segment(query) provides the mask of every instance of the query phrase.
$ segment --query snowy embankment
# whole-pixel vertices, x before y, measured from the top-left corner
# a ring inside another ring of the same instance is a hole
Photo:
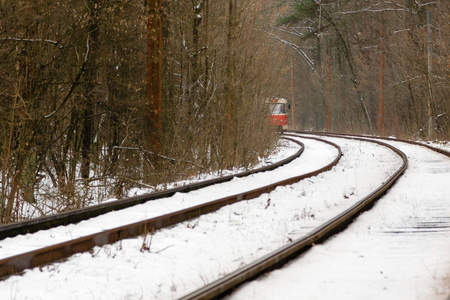
[[[52,229],[6,239],[0,242],[0,259],[41,248],[47,246],[57,244],[72,239],[136,222],[155,217],[190,207],[222,197],[239,193],[273,182],[296,175],[296,170],[287,167],[276,168],[276,173],[270,172],[261,173],[245,178],[245,184],[244,185],[241,178],[236,178],[229,182],[219,184],[187,193],[178,193],[171,197],[151,201],[144,204],[117,211],[112,212],[75,224],[57,227]],[[299,149],[299,145],[291,142],[285,141],[276,155],[271,158],[274,160],[280,160],[294,154]],[[324,161],[331,160],[333,153],[327,153],[332,147],[328,145],[322,147],[321,151],[325,153],[322,159],[310,164],[309,166],[305,166],[305,170],[312,170],[321,165]],[[137,191],[133,191],[133,195],[140,195],[149,191],[144,189]]]
[[[169,299],[180,297],[301,236],[317,225],[332,217],[369,193],[391,174],[402,162],[389,149],[369,143],[334,139],[342,148],[344,155],[338,165],[331,171],[293,185],[279,188],[258,198],[225,207],[216,212],[145,237],[125,240],[112,245],[94,249],[91,253],[79,254],[62,263],[28,271],[22,276],[14,276],[0,283],[0,295],[5,299]],[[346,298],[354,294],[356,299],[397,297],[398,293],[409,291],[417,281],[411,279],[411,269],[405,279],[393,276],[397,261],[403,261],[400,249],[407,248],[415,256],[413,239],[397,244],[396,233],[390,233],[391,239],[382,243],[393,255],[377,255],[378,248],[365,253],[350,247],[347,242],[375,246],[381,242],[377,239],[395,224],[399,226],[415,220],[415,213],[419,212],[425,199],[417,201],[423,193],[415,190],[411,195],[406,189],[394,200],[386,201],[388,206],[376,213],[372,211],[364,214],[350,228],[357,227],[346,239],[347,230],[322,246],[316,246],[289,266],[290,273],[284,273],[285,268],[248,285],[232,296],[241,299],[279,299],[298,298],[298,292],[307,299],[322,299],[326,296]],[[19,253],[18,245],[28,243],[27,250],[38,244],[62,241],[65,236],[73,237],[138,219],[168,212],[224,196],[225,191],[232,194],[287,177],[309,172],[331,161],[337,151],[330,146],[311,140],[303,140],[306,146],[304,154],[288,166],[266,173],[238,179],[218,186],[145,204],[127,212],[116,212],[74,225],[53,229],[48,233],[41,233],[0,241],[0,257]],[[380,270],[362,269],[358,272],[348,271],[347,260],[356,265],[366,260],[373,268],[388,261],[391,265]],[[406,212],[401,204],[406,199],[416,199],[416,205]],[[386,294],[380,294],[379,287],[392,280]],[[357,282],[358,278],[367,285],[341,285],[337,282]],[[429,290],[438,286],[440,295],[445,292],[438,278]],[[407,178],[414,178],[416,170],[410,165]],[[442,277],[441,267],[432,269],[437,277]],[[437,255],[446,245],[443,240],[437,247]],[[411,183],[406,179],[412,190],[420,187],[415,182]],[[344,239],[330,250],[329,245],[339,239]],[[449,201],[448,189],[441,196]],[[368,223],[356,224],[368,217]],[[448,253],[443,259],[449,261]],[[300,263],[300,269],[293,268]],[[429,177],[438,184],[436,178]],[[400,183],[394,186],[394,192]]]

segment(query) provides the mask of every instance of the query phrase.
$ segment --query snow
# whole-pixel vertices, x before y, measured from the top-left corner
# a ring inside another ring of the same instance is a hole
[[[76,255],[64,262],[26,271],[23,276],[13,276],[0,282],[0,299],[176,299],[302,236],[316,226],[331,218],[369,193],[392,174],[402,162],[390,149],[366,142],[327,138],[341,145],[344,154],[339,164],[330,171],[250,200],[227,206],[214,213],[139,238],[129,239],[85,253]],[[284,299],[299,298],[299,291],[303,299],[446,299],[450,294],[450,231],[447,226],[431,233],[427,225],[431,223],[450,224],[450,192],[447,185],[450,178],[450,160],[421,147],[389,142],[405,152],[410,160],[408,169],[403,177],[370,211],[363,214],[346,230],[322,245],[318,245],[286,266],[244,286],[229,297],[233,299]],[[307,145],[303,155],[285,167],[193,192],[151,202],[119,212],[115,212],[74,225],[0,241],[0,258],[86,234],[177,210],[255,187],[312,171],[333,160],[337,150],[327,144],[307,139],[300,139]]]
[[[281,294],[287,299],[298,297],[299,289],[304,299],[324,299],[345,297],[345,299],[450,299],[450,210],[450,159],[438,160],[436,154],[420,147],[391,142],[395,146],[401,149],[408,155],[409,167],[405,174],[389,193],[378,202],[373,209],[365,213],[345,231],[324,244],[315,246],[304,256],[292,262],[287,266],[241,288],[229,298],[233,299],[275,299]],[[442,228],[430,229],[428,225],[435,225],[443,224]]]

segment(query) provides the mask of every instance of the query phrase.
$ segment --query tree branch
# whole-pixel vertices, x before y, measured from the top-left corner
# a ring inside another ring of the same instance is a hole
[[[47,119],[51,117],[57,113],[67,102],[72,94],[75,88],[78,84],[81,77],[85,69],[87,61],[88,61],[89,49],[90,49],[89,44],[89,35],[88,35],[86,43],[86,50],[85,57],[79,72],[76,77],[68,93],[59,106],[56,110],[49,114],[44,116],[45,117],[42,118]]]
[[[58,45],[58,42],[56,41],[44,39],[29,39],[21,38],[7,37],[3,40],[9,40],[23,42],[44,42],[56,45]]]
[[[299,46],[292,43],[288,41],[283,39],[278,36],[271,33],[263,30],[263,32],[264,32],[270,36],[270,37],[278,40],[279,41],[295,50],[296,52],[300,54],[300,55],[304,60],[311,68],[314,72],[317,72],[315,68],[314,69],[314,64],[313,60],[309,58],[306,54]]]

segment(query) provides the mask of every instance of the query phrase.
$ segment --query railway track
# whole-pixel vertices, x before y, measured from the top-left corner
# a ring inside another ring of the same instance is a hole
[[[325,240],[330,236],[340,231],[353,221],[358,215],[372,206],[376,200],[380,198],[395,182],[407,168],[408,162],[406,155],[399,150],[388,144],[380,142],[369,136],[328,133],[306,132],[296,132],[301,134],[344,138],[376,142],[390,148],[403,158],[403,166],[381,186],[372,193],[360,201],[350,208],[321,226],[313,230],[302,238],[297,240],[293,243],[281,248],[238,270],[182,298],[183,299],[215,299],[221,298],[225,295],[230,293],[243,283],[250,281],[267,272],[283,266],[289,261],[297,257],[312,246]],[[412,141],[400,139],[382,137],[377,139],[388,141],[400,141],[406,143],[424,147],[450,157],[450,152],[424,144]]]
[[[426,144],[415,141],[403,139],[392,137],[385,137],[365,135],[350,134],[342,133],[333,133],[321,132],[299,131],[291,131],[300,134],[318,136],[341,137],[346,137],[370,140],[374,140],[395,141],[401,142],[413,145],[424,147],[433,151],[444,155],[450,158],[450,151],[449,151]]]
[[[239,285],[256,277],[260,274],[279,267],[308,249],[314,244],[319,243],[334,233],[338,232],[347,226],[361,211],[361,209],[367,209],[372,205],[376,198],[384,194],[386,190],[380,187],[331,220],[314,229],[303,238],[295,240],[278,250],[269,254],[245,267],[224,277],[218,281],[206,286],[202,289],[186,296],[182,299],[200,299],[219,298],[233,290]],[[114,234],[106,232],[99,236],[86,238],[91,242],[81,241],[75,242],[72,247],[76,248],[81,247],[93,248],[92,241],[96,242],[100,241],[99,245],[110,242],[111,236],[126,237],[125,232],[120,231]],[[27,257],[16,257],[17,261],[12,263],[19,265],[21,261],[36,261],[38,265],[44,265],[50,263],[48,260],[39,260],[43,257],[50,254],[33,254],[29,253]],[[402,167],[393,175],[386,182],[391,185],[400,175],[406,167],[405,157],[399,153],[398,154],[403,160]],[[151,231],[152,223],[149,223],[140,225],[137,235],[143,233],[139,230]],[[368,137],[359,137],[353,136],[352,139],[366,141]],[[245,195],[237,195],[236,200],[247,199]],[[395,151],[392,146],[386,145],[380,142],[375,142],[377,143]],[[269,192],[275,188],[275,186],[260,192],[265,193]],[[6,275],[20,272],[20,269],[15,269]],[[303,139],[311,133],[302,133]],[[291,184],[294,182],[289,179],[284,184]],[[46,249],[53,253],[60,253],[52,249]],[[57,260],[62,258],[56,255],[52,258]],[[340,158],[341,154],[339,151],[335,161]],[[306,179],[308,174],[296,177],[307,176],[299,179]],[[291,131],[290,135],[298,135]],[[257,197],[259,192],[252,195]],[[317,175],[321,171],[319,171],[312,175]],[[63,254],[67,257],[70,253]],[[253,190],[247,195],[253,194]]]
[[[408,169],[392,190],[372,209],[356,220],[349,228],[326,243],[312,249],[300,259],[294,261],[280,271],[271,273],[258,280],[244,285],[231,295],[230,299],[272,299],[274,295],[283,294],[285,298],[297,297],[299,290],[305,299],[313,298],[358,299],[374,298],[441,299],[450,300],[449,272],[450,258],[448,254],[450,243],[450,196],[448,188],[450,169],[450,152],[407,140],[350,135],[368,140],[379,139],[402,150],[409,157]],[[307,132],[302,134],[329,137],[332,142],[343,135],[336,134]]]
[[[314,245],[322,242],[331,236],[341,231],[345,228],[360,214],[368,209],[393,185],[406,169],[408,164],[408,159],[404,153],[391,145],[375,140],[371,140],[371,142],[384,146],[390,149],[400,156],[403,162],[400,168],[380,186],[368,195],[335,217],[314,229],[304,236],[281,248],[247,265],[208,285],[181,298],[182,300],[193,299],[219,299],[230,293],[243,283],[250,281],[269,271],[279,268],[306,251]],[[341,137],[356,140],[367,141],[367,139],[355,136],[350,137],[340,136]],[[297,133],[293,132],[288,136],[293,136]]]
[[[91,250],[95,247],[113,243],[120,240],[138,236],[188,220],[217,210],[222,207],[239,201],[251,199],[257,197],[263,193],[268,193],[277,187],[291,184],[331,169],[339,161],[341,154],[339,146],[327,141],[322,141],[337,149],[337,155],[333,161],[319,169],[258,188],[202,204],[167,214],[88,235],[67,241],[4,258],[0,260],[0,279],[18,273],[26,269],[42,266],[69,257],[74,254]],[[81,219],[85,219],[120,207],[139,204],[143,202],[170,196],[181,191],[188,191],[230,180],[236,177],[242,177],[274,169],[291,161],[300,155],[303,150],[303,146],[296,154],[274,165],[246,173],[208,181],[177,189],[133,198],[110,204],[100,205],[94,208],[89,208],[63,214],[63,216],[52,216],[38,220],[33,220],[5,227],[2,234],[12,236],[12,233],[34,231],[44,228],[52,227],[69,222],[77,222]],[[302,145],[300,141],[290,140]]]

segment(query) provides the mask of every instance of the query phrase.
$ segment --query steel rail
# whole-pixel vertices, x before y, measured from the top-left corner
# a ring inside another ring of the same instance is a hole
[[[343,230],[360,214],[373,206],[376,200],[381,198],[405,171],[408,165],[408,160],[405,154],[398,149],[386,143],[354,137],[344,137],[344,138],[368,141],[387,147],[392,150],[401,157],[403,162],[401,167],[385,182],[381,186],[349,208],[330,220],[313,230],[303,237],[268,254],[248,265],[231,273],[216,281],[209,284],[204,287],[181,298],[182,300],[193,299],[219,299],[230,293],[243,283],[252,280],[269,271],[279,268],[306,251],[316,244],[324,241],[329,237]]]
[[[329,170],[338,163],[342,155],[340,147],[332,142],[313,137],[304,137],[307,138],[317,140],[331,145],[337,149],[337,154],[334,160],[325,166],[317,170],[301,175],[290,178],[259,188],[192,207],[171,213],[142,221],[104,231],[65,242],[39,249],[0,260],[0,278],[4,278],[22,272],[23,270],[45,265],[67,258],[74,254],[89,251],[95,247],[113,243],[122,239],[134,237],[138,236],[185,221],[198,217],[203,214],[213,212],[226,205],[232,204],[239,201],[253,199],[265,193],[269,193],[279,186],[283,186],[292,184],[309,177],[315,176],[325,171]]]
[[[32,233],[64,225],[73,224],[110,212],[123,209],[150,201],[173,196],[176,193],[185,193],[216,184],[230,181],[234,178],[243,177],[262,172],[273,170],[290,162],[301,155],[304,149],[304,144],[289,138],[284,138],[300,145],[301,147],[296,153],[278,162],[257,169],[203,181],[165,190],[109,202],[99,204],[83,208],[52,215],[37,218],[19,222],[2,225],[0,227],[0,240],[22,234]]]

